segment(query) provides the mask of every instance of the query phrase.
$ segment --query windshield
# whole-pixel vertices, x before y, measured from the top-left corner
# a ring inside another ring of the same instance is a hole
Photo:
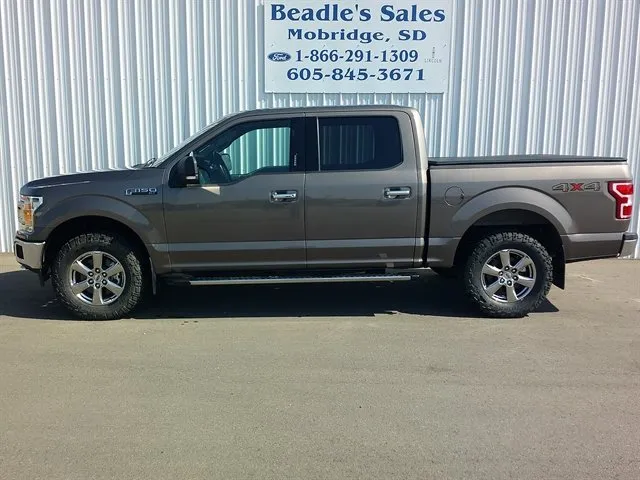
[[[194,139],[215,125],[215,123],[206,126],[193,134],[175,146],[170,150],[157,158],[150,158],[147,162],[143,164],[143,167],[152,167],[160,165],[164,161]]]
[[[207,125],[194,133],[190,136],[182,141],[167,152],[157,158],[152,158],[142,165],[143,168],[153,167],[157,166],[161,164],[171,156],[181,149],[187,144],[210,129],[214,127],[224,120],[233,115],[234,114],[229,114],[220,118],[216,121],[212,123]]]

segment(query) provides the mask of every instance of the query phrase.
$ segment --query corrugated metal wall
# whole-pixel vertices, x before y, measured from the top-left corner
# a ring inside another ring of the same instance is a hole
[[[244,109],[295,105],[397,103],[417,107],[424,115],[429,153],[435,155],[538,153],[622,155],[630,158],[636,181],[640,181],[640,2],[636,0],[517,0],[456,0],[449,91],[447,95],[263,94],[263,10],[260,0],[171,1],[167,0],[129,1],[1,0],[0,9],[0,251],[10,251],[15,225],[15,202],[20,185],[36,177],[83,170],[127,166],[162,153],[199,128],[225,114]],[[637,207],[633,227],[639,231]]]

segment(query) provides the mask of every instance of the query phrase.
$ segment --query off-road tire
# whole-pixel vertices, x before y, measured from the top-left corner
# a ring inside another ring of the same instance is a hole
[[[541,243],[531,236],[519,232],[505,231],[488,235],[477,242],[471,249],[463,271],[463,280],[464,288],[468,297],[479,310],[488,317],[499,318],[521,318],[534,311],[542,304],[551,287],[553,279],[553,270],[552,259],[548,252]],[[516,249],[526,254],[532,259],[536,270],[536,278],[535,283],[530,292],[524,298],[512,303],[500,303],[487,294],[482,285],[482,269],[491,256],[503,249]]]
[[[143,299],[147,284],[145,280],[143,264],[137,251],[125,241],[109,233],[96,233],[80,234],[65,243],[60,249],[54,259],[51,270],[52,284],[56,295],[60,302],[76,317],[86,320],[111,320],[125,317],[133,311]],[[112,256],[120,262],[126,275],[126,282],[122,294],[113,303],[106,305],[90,305],[83,302],[71,291],[71,286],[68,280],[72,263],[85,252],[100,251]]]

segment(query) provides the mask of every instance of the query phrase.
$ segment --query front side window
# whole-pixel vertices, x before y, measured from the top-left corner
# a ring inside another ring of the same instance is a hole
[[[392,117],[338,117],[334,118],[318,118],[318,131],[320,171],[359,170],[381,170],[391,168],[402,163],[402,152],[399,127],[397,120]]]
[[[288,119],[281,120],[249,122],[232,127],[218,135],[208,143],[194,150],[193,154],[197,161],[201,185],[215,185],[232,183],[249,176],[261,173],[286,173],[291,171],[291,153],[292,121]]]

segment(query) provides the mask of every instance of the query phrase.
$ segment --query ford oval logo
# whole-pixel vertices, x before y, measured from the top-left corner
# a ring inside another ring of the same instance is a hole
[[[287,61],[291,59],[291,55],[285,52],[273,52],[269,54],[268,55],[268,59],[275,62],[283,62]]]

